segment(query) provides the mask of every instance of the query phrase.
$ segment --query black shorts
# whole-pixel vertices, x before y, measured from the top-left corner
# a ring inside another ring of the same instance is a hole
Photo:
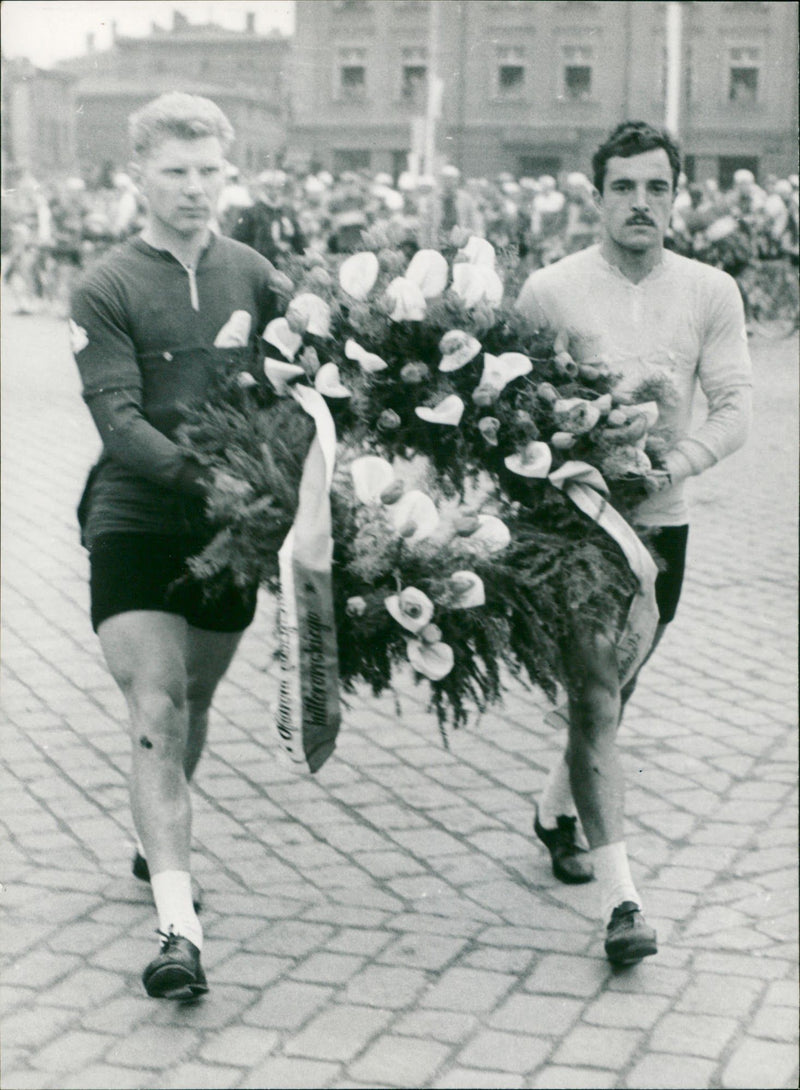
[[[258,585],[241,588],[227,583],[222,590],[212,589],[191,575],[185,561],[201,550],[205,542],[190,536],[143,533],[114,532],[100,535],[90,551],[91,622],[95,632],[104,620],[121,613],[140,610],[162,611],[183,616],[191,626],[210,631],[229,633],[243,631],[254,620]]]
[[[670,623],[674,619],[680,597],[684,575],[689,525],[659,527],[649,538],[652,548],[665,565],[658,573],[655,585],[655,593],[659,616],[659,623],[663,625]]]

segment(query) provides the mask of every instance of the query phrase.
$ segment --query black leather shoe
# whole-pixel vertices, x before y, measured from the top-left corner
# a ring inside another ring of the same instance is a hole
[[[589,853],[577,843],[577,818],[559,814],[557,818],[557,825],[555,829],[546,829],[540,824],[537,806],[534,824],[534,833],[547,847],[551,857],[553,874],[559,881],[569,884],[581,884],[591,881],[594,876],[593,868],[587,857]]]
[[[184,937],[171,932],[167,936],[160,932],[163,938],[161,950],[158,956],[148,964],[143,973],[142,980],[148,996],[178,1000],[193,1000],[208,992],[208,986],[200,961],[200,951],[192,942]]]
[[[131,870],[134,877],[141,881],[150,883],[150,876],[149,867],[146,859],[137,851],[132,861]],[[192,878],[192,888],[193,906],[196,913],[200,912],[203,906],[203,897],[201,888],[194,878]]]
[[[658,951],[656,931],[647,925],[639,907],[635,902],[625,901],[614,909],[608,926],[605,942],[605,951],[609,961],[616,965],[632,964],[647,956],[655,955]]]

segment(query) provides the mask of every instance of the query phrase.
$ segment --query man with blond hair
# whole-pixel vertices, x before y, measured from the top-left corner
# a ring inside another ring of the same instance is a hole
[[[191,1000],[209,990],[200,960],[203,933],[193,902],[190,861],[191,815],[189,784],[204,747],[211,699],[255,613],[257,586],[232,587],[211,598],[189,572],[186,561],[207,543],[213,531],[204,514],[205,473],[175,442],[185,406],[202,401],[214,377],[232,351],[240,355],[241,369],[256,368],[261,331],[276,312],[273,266],[253,250],[210,230],[225,177],[225,155],[235,135],[228,120],[213,102],[197,96],[171,92],[146,105],[130,118],[131,175],[147,203],[143,231],[115,248],[89,272],[74,292],[70,328],[85,399],[103,443],[102,455],[91,473],[79,509],[83,541],[90,553],[91,620],[110,671],[128,703],[131,742],[130,801],[139,843],[133,874],[151,884],[162,937],[161,951],[144,969],[143,982],[149,996]]]

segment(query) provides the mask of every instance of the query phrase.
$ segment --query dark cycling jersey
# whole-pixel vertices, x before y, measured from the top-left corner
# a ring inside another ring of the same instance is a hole
[[[242,356],[242,369],[254,370],[259,358],[258,345],[266,323],[277,314],[276,298],[271,287],[272,265],[250,248],[213,234],[194,271],[184,266],[169,252],[155,249],[137,237],[126,242],[93,267],[73,292],[71,330],[73,350],[83,383],[83,394],[103,441],[103,453],[90,475],[79,510],[84,542],[89,548],[100,534],[113,531],[179,533],[196,530],[201,519],[202,471],[173,441],[186,406],[203,400],[212,378],[232,352],[214,347],[215,338],[234,311],[246,311],[252,319],[247,348],[232,350]]]

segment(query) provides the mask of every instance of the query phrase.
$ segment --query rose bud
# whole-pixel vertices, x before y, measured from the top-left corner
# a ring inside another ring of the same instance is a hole
[[[571,448],[576,441],[576,436],[565,432],[555,432],[550,439],[550,444],[557,449],[562,450]]]
[[[400,373],[400,377],[402,381],[410,385],[416,385],[425,381],[429,376],[429,371],[426,365],[420,362],[408,362],[402,369]]]
[[[418,526],[414,520],[409,520],[398,529],[399,535],[403,538],[410,538],[416,533]],[[414,616],[414,614],[410,614],[409,615]]]
[[[423,609],[423,599],[427,596],[423,596],[416,588],[407,588],[399,594],[399,605],[402,612],[407,616],[413,619],[417,618],[422,615]]]
[[[559,393],[553,385],[544,381],[538,385],[536,389],[537,396],[543,401],[549,404],[554,404],[559,397]]]
[[[614,427],[618,427],[623,425],[626,423],[627,417],[625,413],[618,409],[612,409],[608,414],[606,419],[609,426]]]
[[[576,378],[579,372],[579,369],[577,364],[568,353],[564,352],[556,355],[554,359],[559,373],[568,378]]]
[[[456,533],[460,536],[468,536],[475,532],[480,526],[480,521],[477,515],[474,511],[467,509],[455,516],[453,524]]]
[[[403,482],[396,479],[380,493],[380,500],[384,505],[389,506],[397,502],[402,496],[405,490]]]
[[[442,636],[441,629],[435,623],[430,623],[423,628],[419,634],[420,640],[427,644],[434,644],[440,641]]]
[[[377,426],[379,430],[386,432],[394,431],[401,425],[401,420],[398,414],[392,410],[383,410],[377,420]]]
[[[492,406],[498,398],[499,392],[496,388],[488,384],[481,384],[472,392],[472,400],[479,408],[487,408]]]
[[[346,603],[346,614],[350,617],[360,617],[366,612],[367,604],[364,598],[360,596],[356,596],[348,599]]]
[[[377,255],[381,267],[393,276],[401,275],[405,268],[406,264],[406,257],[402,252],[388,248],[382,248]]]
[[[499,441],[498,437],[499,433],[500,423],[498,419],[493,417],[483,417],[478,424],[478,428],[487,444],[491,446],[497,446]]]

